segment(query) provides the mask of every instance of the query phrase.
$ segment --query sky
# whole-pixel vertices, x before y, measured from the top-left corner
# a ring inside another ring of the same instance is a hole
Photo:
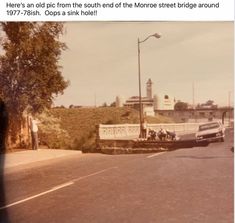
[[[229,104],[229,94],[230,96],[230,103],[233,104],[234,74],[234,27],[232,22],[65,22],[65,33],[60,39],[67,44],[68,49],[62,53],[60,63],[63,67],[61,71],[65,79],[70,81],[70,84],[63,94],[57,97],[54,103],[57,106],[63,105],[67,107],[70,105],[97,106],[101,105],[105,102],[109,104],[115,101],[116,95],[126,99],[132,96],[138,96],[138,68],[137,39],[143,40],[150,35],[156,33],[161,33],[161,39],[151,37],[146,41],[140,44],[141,59],[140,57],[141,75],[142,96],[146,96],[145,84],[150,77],[153,82],[153,94],[159,95],[166,94],[178,100],[192,104],[193,102],[193,84],[194,86],[194,100],[195,104],[204,103],[208,100],[214,100],[217,105],[226,106]]]

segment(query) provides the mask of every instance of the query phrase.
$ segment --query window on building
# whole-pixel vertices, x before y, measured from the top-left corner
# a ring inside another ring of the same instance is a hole
[[[169,99],[169,97],[170,96],[166,95],[165,94],[164,99]]]
[[[205,112],[199,112],[199,116],[201,117],[205,117]]]

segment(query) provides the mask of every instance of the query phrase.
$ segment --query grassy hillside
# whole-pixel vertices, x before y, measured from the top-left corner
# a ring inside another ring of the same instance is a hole
[[[96,126],[100,124],[110,124],[133,123],[139,123],[139,114],[137,110],[126,108],[104,107],[97,108],[74,108],[70,109],[62,108],[52,109],[50,112],[52,115],[60,120],[61,129],[65,130],[69,136],[66,147],[72,149],[81,149],[85,148],[94,147],[95,143]],[[167,118],[161,117],[147,117],[147,122],[150,123],[170,122],[171,120]]]

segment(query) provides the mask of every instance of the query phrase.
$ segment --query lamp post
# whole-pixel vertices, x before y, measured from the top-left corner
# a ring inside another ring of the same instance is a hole
[[[154,37],[158,39],[162,36],[161,35],[157,33],[150,35],[142,41],[138,38],[138,72],[139,88],[139,118],[140,128],[140,132],[139,137],[142,138],[143,138],[143,110],[142,103],[141,86],[141,79],[140,62],[140,44],[146,41],[151,37]]]
[[[231,116],[230,118],[231,115],[230,106],[231,92],[230,90],[228,93],[228,124],[230,128],[230,120]]]

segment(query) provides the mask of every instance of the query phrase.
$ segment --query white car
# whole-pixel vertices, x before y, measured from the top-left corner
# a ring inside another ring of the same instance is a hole
[[[196,141],[199,142],[213,142],[217,141],[224,142],[225,134],[225,129],[223,125],[219,122],[210,122],[208,123],[207,123],[199,125],[198,132],[197,130],[196,137]]]

